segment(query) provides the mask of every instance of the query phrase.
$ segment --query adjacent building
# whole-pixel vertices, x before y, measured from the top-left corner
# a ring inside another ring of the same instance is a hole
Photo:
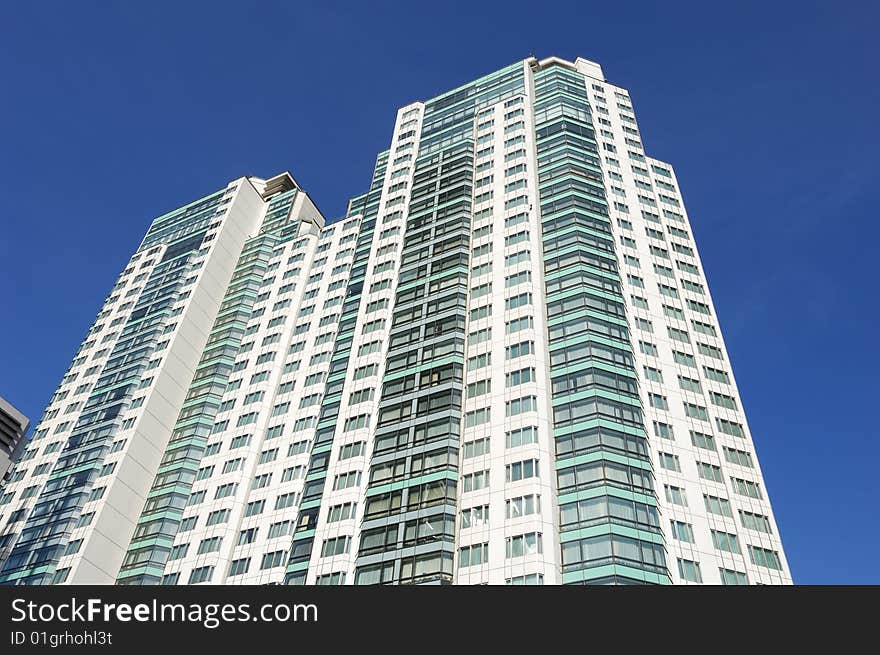
[[[5,481],[12,466],[19,458],[24,446],[24,437],[30,424],[28,418],[2,397],[0,397],[0,482]]]
[[[350,200],[345,217],[328,224],[290,174],[236,180],[211,195],[156,219],[103,306],[0,498],[0,582],[13,584],[78,583],[159,584],[788,584],[791,577],[674,168],[646,155],[628,91],[608,82],[596,62],[529,58],[425,102],[399,109],[389,149],[378,155],[369,191]]]

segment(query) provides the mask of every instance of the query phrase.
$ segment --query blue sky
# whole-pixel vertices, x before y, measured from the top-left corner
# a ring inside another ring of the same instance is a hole
[[[245,174],[266,175],[289,169],[329,218],[343,213],[347,199],[367,189],[376,153],[387,147],[397,106],[439,93],[527,56],[583,57],[601,62],[610,81],[630,89],[648,153],[676,167],[795,579],[799,583],[880,583],[877,396],[878,392],[878,223],[876,210],[878,129],[878,4],[846,2],[677,3],[511,2],[386,3],[272,2],[7,3],[0,26],[0,291],[4,300],[0,325],[0,394],[37,420],[112,284],[153,218]]]

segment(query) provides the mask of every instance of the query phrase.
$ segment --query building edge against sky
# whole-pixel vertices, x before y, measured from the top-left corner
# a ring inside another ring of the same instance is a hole
[[[237,179],[216,192],[156,219],[113,288],[0,495],[0,583],[240,584],[553,584],[640,583],[789,584],[792,580],[674,170],[645,154],[629,93],[607,81],[595,62],[528,58],[435,98],[399,109],[390,148],[378,155],[369,191],[351,200],[345,218],[328,224],[290,175]]]

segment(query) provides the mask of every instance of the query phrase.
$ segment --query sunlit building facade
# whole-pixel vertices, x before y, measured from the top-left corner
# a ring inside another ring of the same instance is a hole
[[[683,200],[672,166],[646,155],[628,91],[606,81],[599,64],[530,58],[425,102],[399,109],[390,146],[377,159],[369,191],[351,200],[344,218],[327,223],[290,174],[237,180],[197,202],[156,219],[108,299],[42,419],[11,481],[0,494],[0,583],[239,584],[790,584],[791,577]]]

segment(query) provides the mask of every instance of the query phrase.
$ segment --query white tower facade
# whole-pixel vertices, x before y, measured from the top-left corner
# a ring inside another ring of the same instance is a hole
[[[291,177],[241,178],[219,192],[156,220],[108,300],[0,498],[0,581],[9,583],[116,582],[122,584],[790,584],[791,577],[699,255],[672,165],[646,155],[628,91],[609,83],[593,61],[529,58],[425,102],[400,108],[389,149],[379,155],[369,191],[351,200],[345,217],[328,225]]]

